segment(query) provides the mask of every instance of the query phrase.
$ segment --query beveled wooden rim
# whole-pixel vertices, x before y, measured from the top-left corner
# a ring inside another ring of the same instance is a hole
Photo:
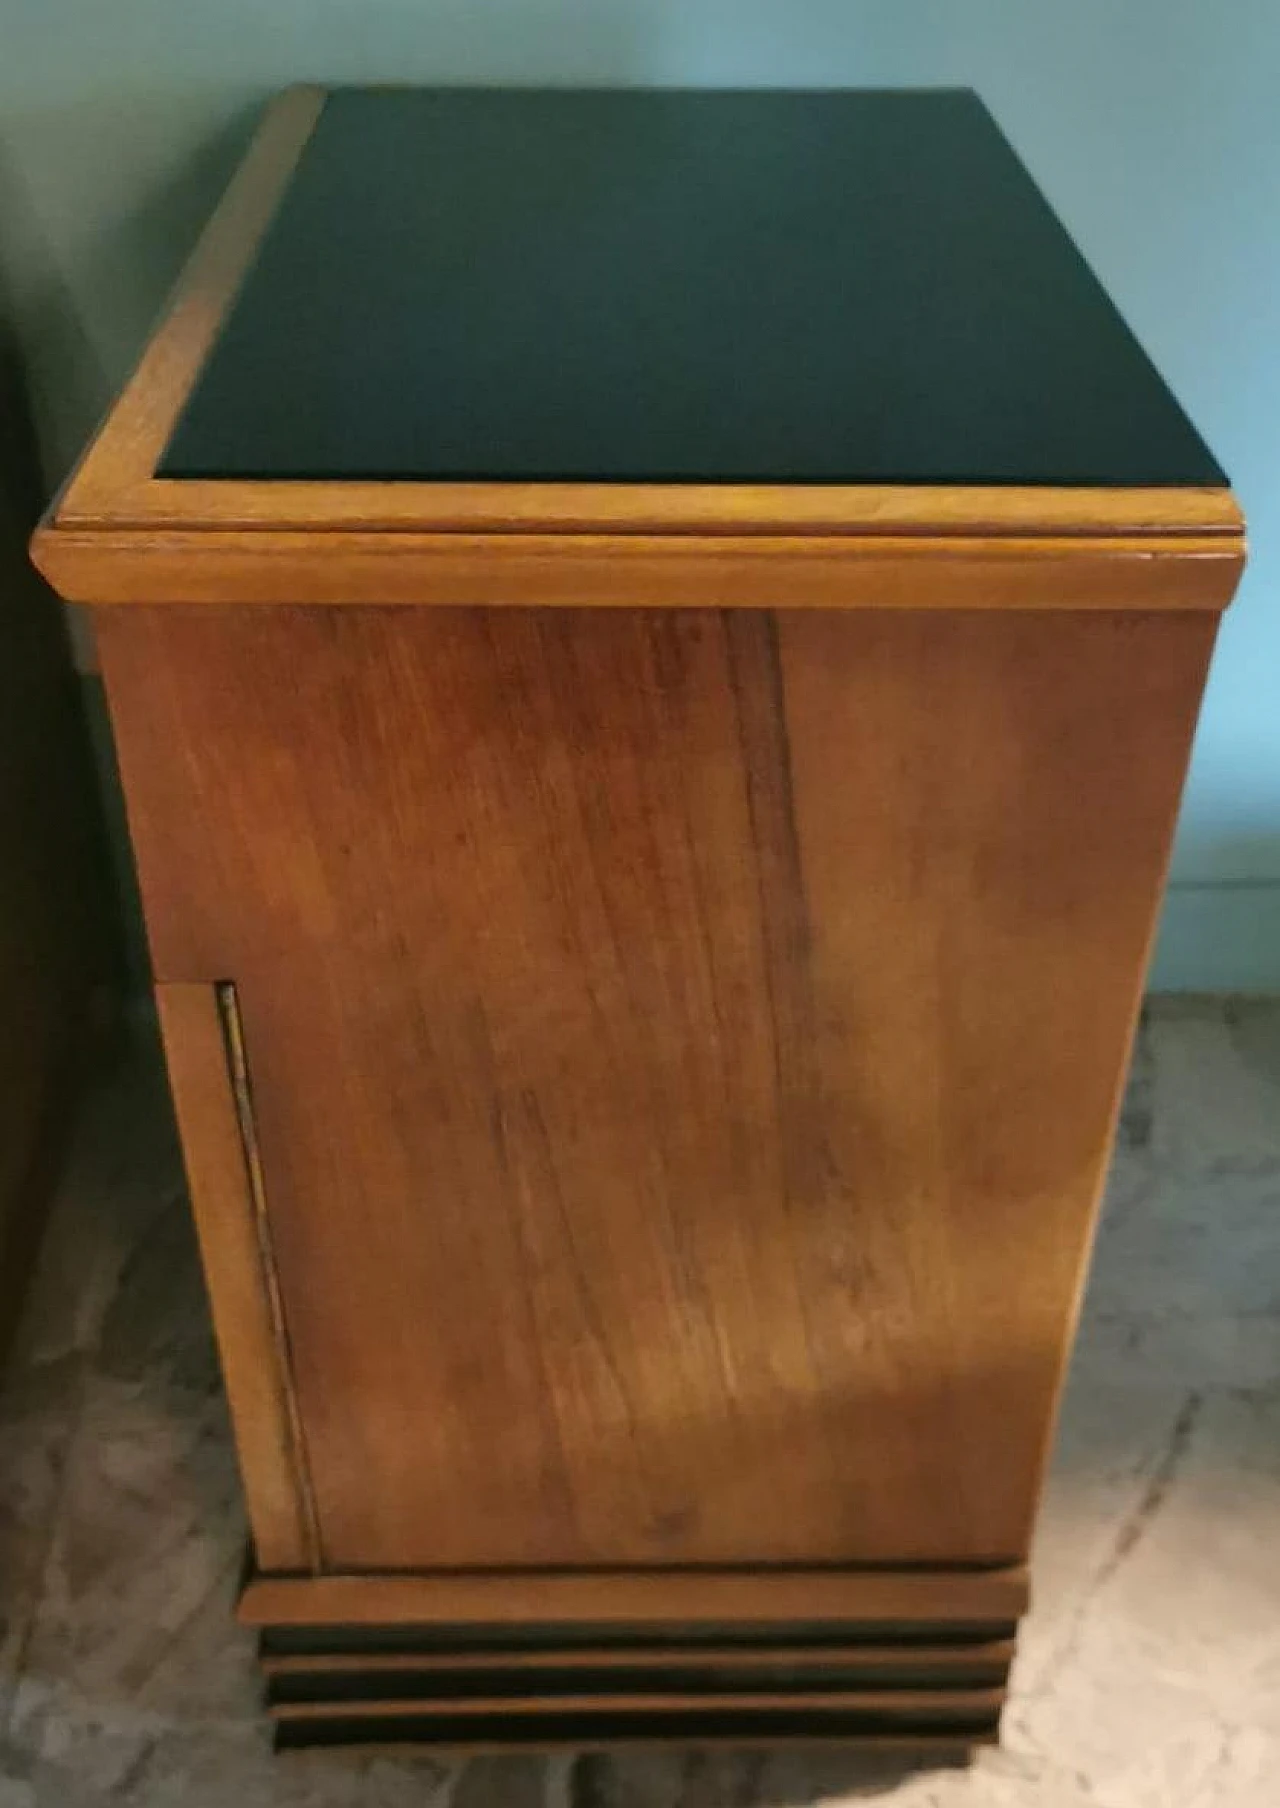
[[[253,1575],[239,1598],[238,1617],[244,1624],[269,1627],[419,1625],[481,1623],[494,1626],[528,1623],[618,1625],[797,1622],[821,1624],[1013,1625],[1028,1608],[1028,1584],[1026,1566],[1017,1563],[987,1568],[751,1568],[460,1571],[340,1574],[310,1576]]]
[[[354,560],[354,574],[340,601],[472,601],[477,587],[496,601],[716,602],[719,587],[699,565],[705,557],[765,562],[770,605],[782,606],[804,560],[882,561],[871,587],[855,579],[847,598],[827,571],[820,600],[829,606],[864,606],[906,589],[922,607],[919,566],[942,559],[966,565],[951,605],[979,603],[991,564],[1026,560],[1018,606],[1076,606],[1099,560],[1127,580],[1139,565],[1150,567],[1129,598],[1102,606],[1221,608],[1230,598],[1243,561],[1243,524],[1238,505],[1225,488],[1084,488],[936,485],[726,485],[700,484],[174,480],[153,475],[221,323],[251,265],[326,101],[326,89],[305,85],[276,97],[177,285],[167,313],[115,405],[35,537],[32,555],[56,587],[74,601],[310,601],[334,561]],[[665,541],[692,555],[690,564],[658,558],[619,596],[590,566],[600,553],[630,561]],[[549,548],[561,559],[585,553],[588,569],[568,598],[521,566],[521,555]],[[1160,601],[1165,566],[1174,559],[1196,561],[1197,582],[1174,585],[1168,602]],[[1073,568],[1027,589],[1032,568],[1044,578],[1047,562]],[[167,589],[175,560],[202,568]],[[800,579],[804,602],[814,607],[813,586]],[[462,566],[464,595],[452,595]]]
[[[637,1715],[670,1713],[689,1717],[726,1711],[744,1714],[790,1709],[828,1715],[856,1713],[881,1715],[887,1723],[936,1715],[943,1721],[997,1716],[1006,1698],[1005,1686],[975,1688],[826,1689],[820,1692],[779,1689],[739,1689],[690,1695],[679,1690],[572,1694],[474,1696],[463,1693],[441,1697],[362,1697],[352,1702],[340,1698],[270,1702],[268,1712],[277,1721],[328,1721],[344,1717],[362,1720],[430,1719],[446,1715],[467,1718],[507,1715],[516,1718],[580,1714],[588,1717],[625,1711]]]
[[[629,1672],[662,1669],[674,1672],[723,1668],[741,1672],[777,1670],[781,1665],[803,1673],[835,1668],[903,1674],[919,1671],[1006,1674],[1016,1652],[1013,1638],[964,1639],[930,1643],[927,1635],[896,1643],[829,1639],[813,1644],[689,1643],[648,1642],[636,1647],[609,1645],[545,1647],[498,1646],[488,1650],[379,1650],[375,1649],[287,1652],[259,1651],[258,1663],[266,1678],[334,1675],[475,1677],[478,1686],[495,1671],[522,1672],[535,1681],[540,1671],[553,1670],[585,1674],[606,1672],[622,1680]],[[971,1687],[996,1686],[975,1681]]]
[[[184,530],[64,529],[55,525],[36,534],[32,556],[66,600],[91,604],[351,604],[620,607],[1163,610],[1222,610],[1233,595],[1244,559],[1240,540],[1187,535],[1179,539],[1020,537],[752,535],[400,532],[193,528]]]

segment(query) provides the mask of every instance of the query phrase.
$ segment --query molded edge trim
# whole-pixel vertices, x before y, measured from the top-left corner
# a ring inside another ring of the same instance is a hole
[[[297,86],[276,96],[175,287],[169,305],[129,381],[35,536],[32,557],[48,579],[71,602],[276,601],[427,602],[600,602],[766,606],[862,606],[886,577],[892,605],[1049,606],[1224,607],[1244,559],[1243,521],[1230,490],[1219,488],[1066,488],[1023,486],[732,485],[174,481],[153,475],[206,356],[274,217],[328,97],[322,86]],[[1088,591],[1097,559],[1130,565],[1141,554],[1219,563],[1203,587],[1138,583],[1132,604],[1115,594],[1072,604],[1067,590]],[[1030,569],[1019,577],[1017,602],[1003,592],[985,600],[979,567],[1006,549],[1020,561],[1086,562],[1075,579],[1040,584]],[[779,567],[810,550],[825,566],[885,558],[891,566],[847,580],[847,598]],[[623,559],[638,591],[662,576],[642,568],[665,541],[687,566],[673,592],[610,594],[609,569]],[[729,596],[701,565],[707,558],[744,564],[756,552],[768,565],[769,595]],[[945,587],[928,571],[922,596],[911,582],[922,566],[943,559],[949,566]],[[538,563],[550,552],[571,561],[566,585]],[[333,570],[351,574],[351,594],[341,594]]]
[[[68,601],[94,604],[346,604],[827,608],[1181,609],[1222,610],[1233,596],[1243,564],[1243,545],[1227,536],[1055,538],[916,538],[897,536],[426,534],[372,532],[71,530],[52,526],[38,530],[32,552],[42,572]]]
[[[1012,1625],[1028,1607],[1028,1575],[1023,1565],[971,1569],[885,1568],[480,1571],[329,1575],[314,1577],[255,1575],[248,1581],[237,1608],[240,1621],[256,1626],[389,1625],[478,1622],[500,1625],[531,1622],[604,1624],[778,1622]]]

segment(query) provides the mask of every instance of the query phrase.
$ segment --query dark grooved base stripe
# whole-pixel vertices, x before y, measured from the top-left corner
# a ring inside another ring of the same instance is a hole
[[[968,1628],[823,1627],[773,1626],[734,1631],[670,1626],[636,1629],[431,1627],[266,1628],[260,1645],[278,1745],[428,1745],[467,1749],[612,1745],[638,1742],[767,1744],[817,1740],[898,1748],[963,1748],[995,1740],[1013,1648],[1011,1625]]]

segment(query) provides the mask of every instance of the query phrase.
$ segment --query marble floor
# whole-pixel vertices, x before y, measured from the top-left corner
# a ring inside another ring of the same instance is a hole
[[[876,1800],[902,1808],[1275,1808],[1280,1801],[1280,1003],[1157,1001],[1143,1025],[1035,1561],[1036,1606],[1025,1626],[1003,1745],[964,1770],[897,1774],[841,1754],[677,1753],[479,1759],[463,1764],[314,1753],[272,1757],[263,1726],[250,1640],[230,1620],[244,1537],[236,1476],[161,1079],[145,1049],[115,1066],[88,1102],[0,1404],[0,1808],[83,1808],[104,1803],[193,1808],[762,1808]]]

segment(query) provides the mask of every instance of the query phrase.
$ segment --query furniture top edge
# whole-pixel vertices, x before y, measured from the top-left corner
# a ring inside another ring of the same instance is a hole
[[[1244,540],[1244,520],[1238,501],[1229,487],[1095,487],[917,484],[887,485],[328,481],[185,481],[151,478],[109,497],[86,496],[73,485],[46,513],[43,532],[146,537],[173,532],[293,532],[339,536],[345,533],[494,535],[714,535],[746,539],[762,535],[911,539],[926,543],[964,539],[1078,539],[1084,542],[1134,537]]]
[[[555,606],[985,609],[1091,608],[1222,611],[1233,597],[1244,562],[1244,541],[1229,532],[1087,536],[719,533],[465,533],[267,530],[113,532],[49,527],[38,531],[31,546],[36,565],[65,600],[104,607],[126,604],[365,604]]]
[[[1023,539],[1214,536],[1243,542],[1240,508],[1228,486],[1061,486],[1010,484],[740,484],[611,482],[180,480],[154,476],[174,427],[278,209],[334,86],[298,83],[268,100],[250,144],[186,265],[136,367],[47,514],[39,537],[107,531],[116,537],[191,530],[501,534],[679,534],[909,537],[925,542],[1012,537]]]
[[[207,356],[248,273],[332,89],[323,85],[298,83],[276,92],[265,103],[249,144],[166,299],[129,377],[110,404],[50,507],[48,520],[118,513],[130,495],[147,486]]]

